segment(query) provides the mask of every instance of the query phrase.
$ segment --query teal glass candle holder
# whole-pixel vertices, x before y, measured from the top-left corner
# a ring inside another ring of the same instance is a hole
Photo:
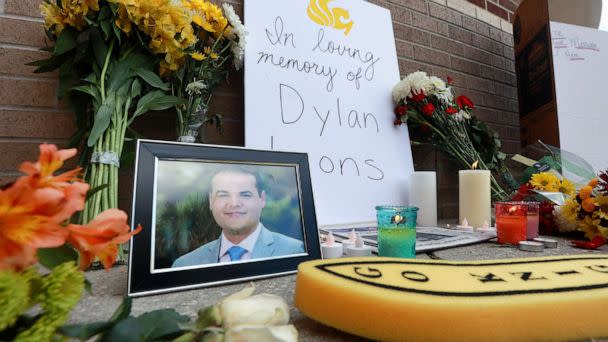
[[[377,213],[378,233],[378,255],[381,256],[407,258],[415,258],[416,229],[417,213],[418,207],[392,206],[386,206],[376,206]]]

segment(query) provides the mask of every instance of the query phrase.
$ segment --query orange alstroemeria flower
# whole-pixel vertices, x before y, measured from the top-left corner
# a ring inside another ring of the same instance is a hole
[[[44,248],[61,246],[65,243],[68,233],[65,228],[61,226],[60,222],[36,212],[36,202],[23,200],[34,192],[26,183],[18,182],[6,190],[0,192],[0,269],[7,269],[20,270],[31,265],[36,262],[35,254],[37,248]]]
[[[70,149],[58,150],[56,145],[48,144],[41,144],[39,160],[35,163],[29,162],[23,162],[20,167],[20,171],[30,176],[29,180],[32,186],[36,188],[49,186],[57,188],[69,186],[73,181],[83,181],[79,178],[81,171],[81,167],[58,175],[53,174],[64,165],[64,161],[76,155],[77,151],[75,148]]]
[[[96,256],[99,259],[107,271],[115,262],[118,252],[118,245],[127,242],[134,235],[140,232],[142,228],[139,224],[136,229],[132,231],[127,223],[127,215],[123,211],[116,209],[108,209],[100,214],[85,226],[73,225],[68,226],[69,233],[68,242],[78,249],[81,253],[80,258],[80,268],[84,269],[89,266]]]

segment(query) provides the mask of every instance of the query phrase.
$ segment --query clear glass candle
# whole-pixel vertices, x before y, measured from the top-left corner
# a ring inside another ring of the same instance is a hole
[[[527,239],[527,226],[528,222],[527,213],[528,205],[524,202],[495,202],[496,219],[497,239],[499,244],[512,244],[517,245],[519,241],[523,241]]]
[[[390,257],[415,258],[416,228],[417,215],[418,207],[388,206],[377,206],[378,238],[378,255]]]

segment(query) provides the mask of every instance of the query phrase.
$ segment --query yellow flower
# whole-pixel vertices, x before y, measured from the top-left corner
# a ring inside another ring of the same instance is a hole
[[[596,218],[608,220],[608,196],[600,195],[602,196],[597,196],[595,199],[595,205],[600,208],[599,209],[599,210],[594,211],[593,216]]]
[[[576,223],[580,209],[580,207],[578,203],[575,199],[569,198],[564,203],[561,207],[560,210],[561,215],[565,217],[570,223]]]
[[[198,61],[202,61],[202,60],[206,59],[206,56],[203,54],[199,52],[194,52],[190,54],[192,58]]]
[[[211,47],[207,47],[209,46],[205,47],[204,48],[204,53],[212,59],[214,60],[220,57],[219,56],[219,55],[212,50]]]
[[[132,29],[132,23],[128,16],[127,8],[123,4],[119,4],[118,10],[118,14],[119,16],[115,21],[115,25],[120,28],[123,32],[128,33],[130,33]]]
[[[97,11],[99,10],[98,0],[61,0],[61,6],[57,6],[54,2],[45,2],[40,5],[41,12],[45,23],[45,29],[52,31],[56,35],[60,34],[66,26],[71,26],[81,31],[86,25],[85,17],[86,17],[90,10]]]
[[[569,196],[573,196],[575,194],[576,190],[576,189],[573,183],[568,180],[568,179],[565,178],[561,180],[561,184],[559,184],[559,189],[558,187],[559,192],[561,192]]]
[[[597,236],[602,234],[601,233],[599,228],[600,226],[600,220],[598,219],[594,219],[588,216],[579,222],[579,231],[581,231],[585,233],[585,237],[591,240]]]
[[[558,187],[559,179],[554,175],[550,173],[546,172],[543,172],[532,175],[530,183],[536,190],[545,191],[549,191],[554,192],[558,191]]]

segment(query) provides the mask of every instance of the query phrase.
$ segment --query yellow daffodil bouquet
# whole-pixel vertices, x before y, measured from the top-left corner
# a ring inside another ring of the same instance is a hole
[[[176,125],[178,140],[186,142],[199,142],[203,140],[199,135],[199,129],[204,124],[215,124],[221,130],[221,115],[209,115],[208,110],[212,95],[217,86],[226,81],[231,71],[240,69],[243,64],[246,31],[239,17],[231,5],[225,3],[222,8],[204,0],[182,0],[182,5],[189,13],[192,19],[194,34],[197,40],[195,44],[187,49],[181,61],[183,65],[180,69],[173,65],[171,76],[172,90],[174,95],[188,100],[184,103],[176,106],[177,121]]]

